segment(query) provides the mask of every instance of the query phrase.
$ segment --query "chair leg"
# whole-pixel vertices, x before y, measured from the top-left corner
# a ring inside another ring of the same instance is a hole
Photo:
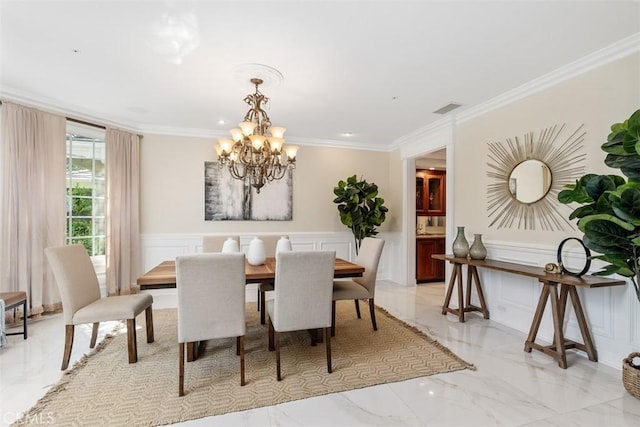
[[[245,386],[245,365],[244,344],[244,336],[239,336],[238,339],[239,348],[240,356],[240,364],[241,386]]]
[[[374,298],[369,298],[369,303],[370,313],[373,329],[375,331],[377,331],[377,325],[375,317]]]
[[[361,316],[359,304],[359,300],[357,299],[354,300],[355,306],[357,317],[359,319],[361,319]]]
[[[184,375],[185,343],[179,343],[179,397],[184,396]]]
[[[269,317],[268,334],[268,347],[269,351],[273,351],[275,350],[274,341],[274,329],[273,324],[270,318]]]
[[[264,325],[265,323],[265,311],[266,305],[265,307],[266,297],[266,292],[262,291],[259,292],[260,306],[260,324]]]
[[[335,329],[336,305],[336,301],[332,301],[332,315],[331,332],[331,336],[335,336]]]
[[[137,347],[136,332],[136,328],[135,319],[127,319],[127,331],[128,351],[128,355],[129,363],[137,363]]]
[[[65,345],[64,349],[62,365],[61,370],[66,370],[68,367],[72,348],[74,339],[74,325],[65,325]]]
[[[240,340],[240,336],[236,337],[236,354],[237,356],[241,355],[241,351],[240,348],[241,344]]]
[[[324,335],[326,350],[327,361],[327,365],[328,373],[332,373],[331,349],[330,329],[328,326],[328,328],[324,328]]]
[[[276,357],[276,358],[277,381],[281,381],[282,377],[281,376],[281,368],[280,353],[279,332],[275,331],[274,330],[274,334]]]
[[[317,346],[318,338],[318,329],[313,329],[309,331],[311,339],[311,346]]]
[[[153,315],[152,311],[152,307],[151,305],[145,309],[146,335],[147,333],[147,343],[153,343],[155,338],[154,337]]]
[[[99,322],[94,322],[93,325],[91,338],[89,347],[92,349],[94,348],[97,340],[97,338],[99,327]]]

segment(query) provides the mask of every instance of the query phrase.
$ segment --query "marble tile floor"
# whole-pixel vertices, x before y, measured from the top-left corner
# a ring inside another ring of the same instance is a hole
[[[620,370],[588,361],[580,352],[569,351],[567,370],[560,369],[553,359],[539,352],[525,353],[523,349],[525,334],[482,318],[475,314],[468,315],[466,323],[460,324],[453,315],[444,316],[439,313],[445,291],[442,283],[407,287],[382,281],[377,285],[376,302],[397,317],[428,333],[457,354],[477,367],[476,371],[466,370],[344,392],[181,423],[188,426],[467,426],[640,426],[640,402],[623,389]],[[63,341],[63,322],[61,314],[30,322],[29,338],[25,341],[19,336],[8,337],[9,343],[0,353],[0,425],[9,425],[22,412],[32,406],[61,375],[60,366]],[[88,350],[89,326],[77,328],[71,364]],[[174,297],[156,294],[154,307],[175,306]],[[114,327],[112,323],[101,325],[100,338]],[[247,289],[247,300],[255,299],[255,289]],[[369,322],[368,311],[363,310],[363,321]]]

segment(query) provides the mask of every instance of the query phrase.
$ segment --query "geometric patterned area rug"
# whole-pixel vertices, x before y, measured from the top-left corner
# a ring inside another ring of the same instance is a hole
[[[205,351],[196,361],[185,363],[185,397],[178,397],[178,353],[176,309],[154,310],[155,343],[146,344],[144,314],[138,318],[138,362],[130,365],[127,360],[126,329],[122,327],[104,339],[96,350],[77,362],[47,394],[14,425],[25,425],[46,415],[48,425],[94,425],[113,426],[162,425],[270,405],[369,386],[465,369],[474,369],[473,365],[462,360],[441,344],[378,307],[376,313],[378,331],[373,331],[367,310],[363,310],[362,319],[357,319],[353,302],[340,300],[337,304],[336,335],[331,341],[333,373],[327,373],[325,347],[323,342],[312,348],[309,334],[304,331],[281,334],[282,382],[276,380],[275,352],[268,352],[267,325],[260,325],[255,303],[247,303],[247,334],[245,338],[245,358],[246,386],[240,387],[239,358],[235,351],[235,339],[208,340]]]

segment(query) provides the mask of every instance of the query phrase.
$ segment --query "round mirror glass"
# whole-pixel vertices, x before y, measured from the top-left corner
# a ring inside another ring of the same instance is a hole
[[[526,160],[518,164],[510,173],[508,183],[509,187],[509,191],[513,197],[520,202],[527,204],[534,203],[544,198],[551,186],[552,176],[549,168],[543,161],[532,159]]]

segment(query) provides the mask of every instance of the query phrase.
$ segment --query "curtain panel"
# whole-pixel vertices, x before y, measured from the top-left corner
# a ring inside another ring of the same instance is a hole
[[[105,138],[106,154],[106,281],[107,291],[109,295],[129,294],[137,291],[136,280],[139,275],[140,265],[139,234],[140,137],[135,134],[120,130],[107,128]]]
[[[44,247],[65,245],[66,189],[65,177],[66,165],[66,121],[64,117],[3,101],[1,112],[0,155],[0,265],[0,291],[27,291],[29,315],[38,315],[42,313],[62,309],[58,290],[44,254]]]

